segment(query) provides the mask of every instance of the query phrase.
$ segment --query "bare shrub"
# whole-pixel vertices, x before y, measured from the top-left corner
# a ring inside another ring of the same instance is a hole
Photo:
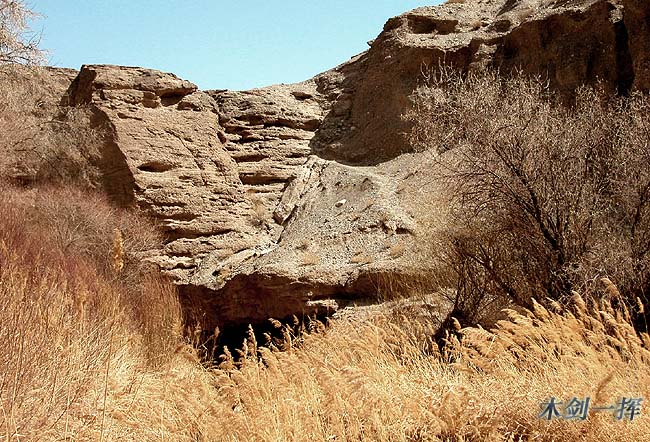
[[[37,65],[43,60],[43,53],[38,47],[38,35],[30,31],[29,24],[36,16],[23,1],[0,0],[0,150],[4,153],[0,162],[0,175],[21,183],[46,182],[78,182],[95,187],[99,181],[96,169],[92,166],[97,155],[98,137],[89,124],[90,112],[85,108],[70,108],[59,106],[61,96],[71,81],[62,70],[58,71]]]
[[[98,148],[101,144],[101,128],[97,128],[91,123],[92,113],[87,107],[69,107],[60,105],[61,95],[68,78],[46,68],[34,66],[26,67],[15,65],[0,66],[0,148],[6,153],[0,162],[0,174],[22,184],[47,183],[74,183],[89,187],[98,187],[101,178],[96,166],[99,158]]]
[[[72,256],[80,256],[91,262],[104,278],[119,281],[126,286],[138,290],[143,276],[150,267],[145,259],[151,251],[162,247],[162,235],[144,215],[111,206],[104,195],[69,187],[46,187],[27,190],[4,186],[0,198],[0,205],[13,207],[15,217],[25,223],[27,228],[48,233],[49,241],[55,245],[55,249]],[[123,267],[116,273],[113,262],[113,245],[116,228],[122,237],[124,253],[123,260]]]
[[[29,9],[25,2],[16,0],[0,0],[0,63],[12,63],[33,64],[41,61],[43,57],[43,53],[39,48],[40,39],[38,34],[32,32],[29,25],[31,20],[35,19],[38,15]]]
[[[180,343],[180,339],[183,334],[182,313],[175,286],[172,282],[156,273],[147,273],[140,286],[139,296],[132,303],[132,314],[142,337],[147,359],[153,366],[159,366],[169,361]]]
[[[152,275],[143,278],[138,286],[127,288],[123,279],[107,277],[108,262],[100,265],[100,256],[110,256],[111,233],[103,242],[96,237],[101,229],[93,232],[94,237],[80,236],[66,248],[57,233],[71,230],[72,226],[79,226],[82,232],[88,230],[84,224],[97,224],[78,215],[74,223],[60,215],[74,209],[73,194],[60,191],[48,193],[49,203],[60,209],[41,214],[38,198],[31,192],[4,187],[0,199],[0,307],[0,339],[4,343],[0,355],[0,406],[4,412],[0,418],[0,433],[9,439],[33,439],[56,440],[81,431],[89,424],[96,428],[86,436],[87,440],[101,439],[106,430],[108,395],[120,393],[124,367],[137,367],[141,372],[154,369],[174,356],[174,348],[180,343],[178,303],[174,287]],[[93,205],[105,218],[101,222],[114,228],[120,226],[119,214],[102,210],[103,200],[84,195],[88,205]],[[108,253],[91,255],[87,251],[107,243]],[[89,248],[80,247],[81,243],[88,244]],[[64,222],[68,225],[57,230]]]
[[[504,79],[494,72],[461,76],[443,68],[414,94],[414,109],[407,117],[415,123],[412,139],[418,149],[429,149],[438,154],[439,179],[445,186],[452,209],[452,226],[440,234],[442,245],[439,260],[446,264],[441,277],[456,290],[457,315],[476,318],[480,305],[511,300],[530,306],[531,297],[548,296],[561,300],[574,289],[596,290],[592,282],[607,276],[617,281],[627,302],[635,301],[637,296],[648,303],[648,237],[650,230],[650,175],[648,168],[650,135],[647,111],[650,100],[641,94],[627,99],[608,97],[592,89],[579,90],[571,108],[561,105],[558,98],[541,81],[519,77]]]

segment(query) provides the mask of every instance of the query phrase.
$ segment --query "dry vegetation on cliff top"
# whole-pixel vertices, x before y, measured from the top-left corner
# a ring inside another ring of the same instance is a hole
[[[101,131],[91,125],[91,112],[83,106],[75,107],[61,106],[58,91],[64,90],[71,80],[70,74],[62,71],[49,71],[45,67],[13,65],[0,65],[0,125],[1,129],[0,146],[3,154],[0,160],[0,177],[11,177],[13,181],[26,184],[33,183],[74,183],[81,186],[97,186],[99,182],[99,174],[95,166],[100,158],[98,148],[101,144]]]
[[[434,324],[420,308],[389,310],[357,324],[346,319],[297,338],[286,331],[283,352],[258,347],[252,334],[244,347],[244,359],[237,363],[226,356],[218,366],[204,366],[181,335],[181,316],[173,287],[155,278],[128,278],[131,253],[147,247],[138,240],[148,228],[128,213],[116,211],[96,196],[60,190],[25,191],[5,187],[0,202],[4,216],[0,221],[0,331],[3,347],[0,357],[0,436],[5,440],[171,440],[175,441],[266,440],[445,440],[449,441],[520,440],[644,440],[650,432],[650,420],[645,413],[633,422],[617,421],[606,413],[592,414],[588,421],[539,421],[540,403],[552,396],[563,398],[591,396],[598,405],[613,403],[621,397],[650,396],[648,336],[637,336],[626,313],[616,313],[607,303],[587,305],[575,294],[570,307],[535,305],[533,312],[512,313],[491,332],[474,327],[461,330],[462,342],[455,340],[442,356],[433,341]],[[53,231],[79,233],[75,235],[52,235]],[[93,206],[102,217],[82,208]],[[114,233],[115,227],[124,232],[123,237]]]

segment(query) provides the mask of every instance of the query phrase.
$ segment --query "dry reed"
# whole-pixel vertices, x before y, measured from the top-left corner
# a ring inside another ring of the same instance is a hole
[[[441,355],[433,339],[437,324],[418,312],[416,304],[407,311],[385,307],[364,320],[333,320],[327,329],[314,323],[313,332],[297,336],[285,328],[282,352],[260,347],[251,331],[237,361],[226,351],[217,367],[209,369],[202,365],[195,350],[181,339],[178,306],[170,286],[160,280],[144,281],[138,310],[126,301],[120,281],[104,278],[88,257],[67,255],[48,235],[49,231],[12,217],[3,219],[0,231],[0,335],[4,346],[0,356],[0,434],[7,440],[77,440],[272,441],[287,440],[468,441],[571,440],[594,441],[643,440],[650,432],[650,420],[644,413],[632,422],[618,421],[605,414],[592,413],[587,421],[538,420],[539,405],[549,398],[590,397],[601,406],[624,396],[648,397],[650,390],[648,335],[638,336],[622,312],[616,312],[606,300],[585,302],[577,293],[567,309],[554,303],[518,313],[513,311],[492,330],[456,327],[463,340],[453,338]],[[3,212],[20,216],[20,209],[4,200]],[[114,239],[109,230],[107,244]]]

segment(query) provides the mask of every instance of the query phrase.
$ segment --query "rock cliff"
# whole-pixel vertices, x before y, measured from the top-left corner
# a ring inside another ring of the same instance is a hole
[[[149,69],[109,66],[84,66],[65,94],[64,103],[70,106],[88,105],[93,113],[93,124],[104,132],[98,163],[105,190],[118,205],[142,207],[163,225],[167,245],[151,259],[178,282],[187,310],[208,329],[225,324],[243,323],[333,309],[346,300],[375,295],[382,285],[425,270],[429,264],[414,253],[424,225],[437,222],[431,208],[436,197],[427,153],[412,153],[407,141],[408,125],[401,117],[410,107],[409,97],[422,79],[422,72],[446,64],[465,72],[496,67],[505,75],[517,70],[549,80],[550,85],[568,98],[579,85],[600,82],[611,91],[622,94],[650,89],[650,6],[643,0],[512,0],[468,1],[421,8],[390,19],[369,50],[336,68],[304,82],[245,91],[198,91],[196,86],[173,75]]]
[[[646,91],[650,89],[649,38],[650,8],[646,0],[467,0],[449,2],[441,6],[420,8],[388,20],[383,31],[364,55],[350,93],[337,99],[333,106],[346,108],[344,115],[331,115],[324,123],[325,127],[341,124],[348,129],[332,140],[329,133],[313,142],[314,151],[323,157],[353,164],[371,165],[390,159],[410,150],[405,135],[410,128],[400,117],[410,105],[408,97],[422,79],[422,72],[443,65],[451,65],[464,72],[490,67],[506,74],[519,70],[549,81],[551,86],[568,97],[579,85],[600,82],[611,91],[627,94],[633,89]]]

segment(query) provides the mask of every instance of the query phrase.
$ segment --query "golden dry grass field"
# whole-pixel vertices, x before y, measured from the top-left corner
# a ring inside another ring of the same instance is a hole
[[[385,441],[593,441],[648,440],[650,419],[644,409],[634,421],[615,419],[611,413],[592,411],[586,421],[557,419],[549,421],[538,418],[541,403],[554,396],[560,400],[590,397],[594,406],[611,404],[623,397],[650,397],[650,356],[648,335],[638,335],[629,323],[627,313],[614,311],[608,302],[586,304],[577,293],[565,308],[556,303],[535,304],[533,311],[508,312],[493,331],[470,327],[460,330],[461,342],[452,334],[449,345],[441,355],[433,341],[434,323],[414,303],[408,309],[385,308],[363,320],[340,319],[297,336],[286,330],[282,351],[259,347],[251,333],[240,359],[222,357],[218,365],[203,362],[181,333],[181,317],[173,288],[157,278],[141,278],[127,289],[123,277],[130,264],[122,255],[135,245],[130,237],[111,234],[114,228],[124,228],[132,215],[113,210],[101,198],[62,190],[46,190],[47,199],[59,198],[44,218],[39,192],[5,188],[1,202],[4,215],[0,228],[0,332],[0,438],[7,441],[82,441],[237,441],[350,440]],[[74,209],[81,214],[85,203],[104,214],[99,220],[87,214],[71,221],[63,215]],[[61,243],[52,232],[77,232],[73,239]],[[102,243],[108,253],[97,253],[88,245]]]

